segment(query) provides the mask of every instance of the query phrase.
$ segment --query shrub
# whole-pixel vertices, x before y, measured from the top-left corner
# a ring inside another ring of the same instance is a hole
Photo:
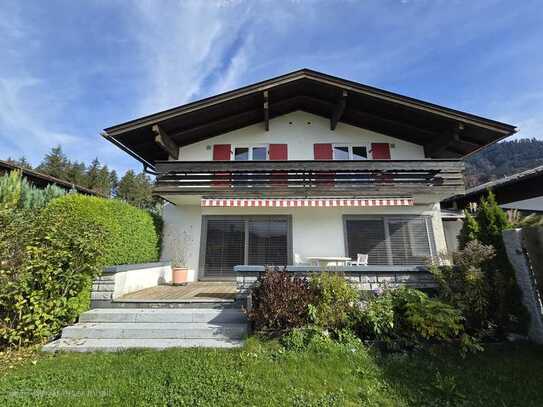
[[[161,225],[159,218],[145,210],[139,209],[119,200],[111,200],[95,197],[71,194],[52,201],[44,211],[43,217],[57,220],[60,228],[71,228],[74,233],[84,233],[83,225],[71,223],[70,218],[81,219],[97,225],[104,231],[102,256],[99,260],[100,264],[107,266],[123,264],[134,264],[155,261],[159,258]]]
[[[481,267],[490,292],[488,298],[488,310],[489,318],[501,333],[512,331],[525,331],[528,317],[525,309],[521,301],[521,293],[517,285],[514,273],[505,250],[502,231],[511,227],[506,214],[498,205],[493,193],[489,190],[488,197],[482,197],[474,217],[468,214],[461,233],[460,246],[462,250],[470,240],[477,240],[486,245],[491,245],[496,251],[495,257]]]
[[[343,275],[335,273],[323,272],[310,280],[310,286],[314,294],[314,303],[311,304],[310,311],[310,315],[316,325],[326,329],[339,330],[346,327],[350,324],[350,320],[355,304],[359,297],[357,290],[350,285],[346,280]]]
[[[9,238],[9,243],[1,246],[0,256],[12,255],[10,259],[0,264],[0,345],[18,345],[32,343],[57,334],[62,327],[74,321],[82,309],[87,306],[89,288],[93,279],[101,270],[97,261],[101,255],[103,236],[102,230],[90,221],[78,218],[67,218],[58,213],[56,217],[39,215],[35,218],[29,217],[35,212],[2,211],[0,215],[0,239]]]
[[[463,339],[464,334],[463,319],[460,311],[445,303],[436,299],[429,298],[426,294],[419,290],[407,288],[400,288],[393,290],[388,290],[382,295],[369,300],[359,314],[359,325],[358,332],[363,338],[374,339],[384,342],[387,346],[418,347],[431,343],[451,342],[457,339],[461,345],[469,342]]]
[[[439,286],[438,294],[440,298],[449,304],[460,310],[465,318],[465,324],[467,331],[478,336],[483,336],[485,331],[493,324],[489,319],[488,305],[490,301],[489,297],[491,293],[489,282],[483,271],[483,267],[496,256],[493,246],[483,244],[475,240],[467,243],[462,251],[453,254],[453,261],[456,266],[438,266],[434,264],[429,268]]]
[[[0,345],[20,345],[39,341],[57,334],[62,327],[73,322],[81,312],[88,307],[92,281],[106,265],[155,261],[159,256],[159,225],[150,214],[120,201],[70,194],[54,200],[45,208],[40,210],[0,209]]]
[[[43,189],[39,189],[29,184],[27,180],[22,175],[20,171],[15,170],[0,177],[0,207],[7,209],[35,209],[45,207],[49,202],[55,198],[62,196],[66,194],[64,190],[55,185],[49,185]]]
[[[253,309],[247,314],[257,330],[269,330],[279,332],[303,326],[308,322],[308,307],[312,300],[313,295],[308,282],[305,278],[291,276],[285,271],[278,268],[268,268],[260,278],[252,292],[253,300]]]

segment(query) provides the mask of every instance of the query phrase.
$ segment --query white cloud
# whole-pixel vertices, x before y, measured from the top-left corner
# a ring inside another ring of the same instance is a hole
[[[146,69],[147,77],[145,96],[141,103],[140,113],[151,113],[188,102],[204,91],[204,84],[219,89],[236,85],[238,79],[247,66],[247,52],[243,38],[239,38],[247,21],[247,12],[239,12],[235,4],[193,1],[183,2],[167,2],[144,1],[137,3],[136,22],[133,27],[140,49],[140,57]],[[225,56],[232,59],[225,74],[221,73]],[[220,74],[214,81],[218,84],[207,84],[207,80],[212,80],[214,74]],[[235,55],[226,55],[234,46]],[[238,41],[242,45],[235,48]]]

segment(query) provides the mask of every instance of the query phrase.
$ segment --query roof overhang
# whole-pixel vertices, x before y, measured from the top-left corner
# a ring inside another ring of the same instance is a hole
[[[152,169],[155,161],[176,158],[176,147],[187,145],[234,130],[261,122],[266,129],[270,119],[298,110],[329,118],[332,131],[339,122],[367,129],[424,146],[427,156],[433,158],[459,158],[470,154],[487,145],[514,134],[517,130],[514,126],[397,94],[303,68],[294,72],[161,112],[107,128],[103,132],[103,136]]]

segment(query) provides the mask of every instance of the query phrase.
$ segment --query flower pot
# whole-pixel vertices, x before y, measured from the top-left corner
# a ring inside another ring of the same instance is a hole
[[[175,285],[183,285],[187,284],[188,271],[188,267],[172,267],[172,284]]]

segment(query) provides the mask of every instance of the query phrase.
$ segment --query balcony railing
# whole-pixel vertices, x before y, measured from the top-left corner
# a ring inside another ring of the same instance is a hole
[[[157,177],[154,193],[158,195],[189,195],[247,197],[282,196],[394,196],[420,194],[458,194],[464,191],[463,169],[465,164],[459,160],[379,160],[357,161],[313,161],[160,161],[156,163]]]

